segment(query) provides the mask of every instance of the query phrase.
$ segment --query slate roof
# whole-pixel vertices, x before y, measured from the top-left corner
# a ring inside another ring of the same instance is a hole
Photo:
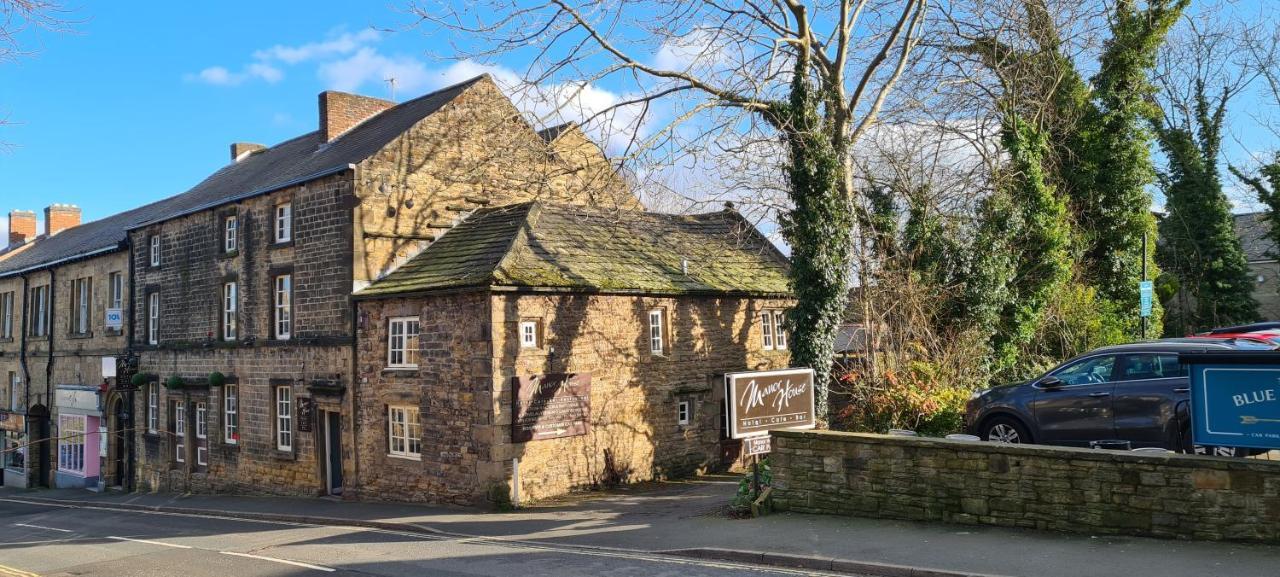
[[[488,75],[483,75],[397,105],[367,120],[330,142],[324,143],[319,131],[307,133],[250,155],[217,171],[186,192],[131,210],[66,230],[52,237],[37,239],[35,244],[8,257],[0,256],[0,277],[94,252],[123,247],[129,230],[255,196],[346,170],[374,153],[414,124],[438,110],[467,88]]]
[[[585,207],[533,202],[477,210],[404,265],[357,293],[361,298],[465,288],[503,287],[573,291],[666,294],[718,294],[789,295],[787,259],[743,217],[732,210],[696,215],[676,215],[642,212],[605,212]],[[682,261],[687,261],[687,274],[682,268]]]
[[[575,125],[572,121],[549,127],[545,127],[537,132],[538,136],[548,143],[552,142],[567,130],[571,128]]]
[[[1265,219],[1265,213],[1259,213],[1235,214],[1234,219],[1235,234],[1241,239],[1242,246],[1247,261],[1251,262],[1276,259],[1276,255],[1280,252],[1272,241],[1267,236],[1269,225]]]

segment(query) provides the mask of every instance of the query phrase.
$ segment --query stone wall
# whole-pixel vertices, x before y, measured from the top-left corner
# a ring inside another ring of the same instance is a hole
[[[938,521],[1099,534],[1125,534],[1175,538],[1274,541],[1280,537],[1280,464],[1266,461],[1178,455],[1141,455],[1124,452],[1039,446],[1023,446],[849,433],[775,431],[771,458],[775,504],[782,510],[879,518]]]

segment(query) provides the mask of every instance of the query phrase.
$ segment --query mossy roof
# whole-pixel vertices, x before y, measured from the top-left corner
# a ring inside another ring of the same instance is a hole
[[[357,293],[365,297],[477,287],[498,287],[596,292],[629,292],[659,294],[732,294],[789,295],[787,259],[743,217],[733,210],[694,215],[675,215],[633,211],[608,212],[577,206],[531,202],[477,210],[405,264]]]

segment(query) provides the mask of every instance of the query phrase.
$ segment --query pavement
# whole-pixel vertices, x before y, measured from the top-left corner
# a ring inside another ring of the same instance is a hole
[[[20,491],[0,488],[0,518],[8,505],[78,508],[99,511],[162,512],[233,519],[297,523],[318,526],[340,526],[403,532],[503,546],[553,547],[569,551],[648,555],[887,577],[965,577],[975,575],[1022,577],[1133,577],[1140,574],[1173,577],[1216,575],[1275,577],[1280,566],[1280,547],[1256,544],[1174,541],[1132,537],[1117,537],[783,513],[755,519],[736,519],[726,514],[726,505],[736,486],[735,478],[713,476],[680,482],[645,484],[603,493],[580,494],[507,513],[406,504],[270,497],[97,493],[75,490]]]

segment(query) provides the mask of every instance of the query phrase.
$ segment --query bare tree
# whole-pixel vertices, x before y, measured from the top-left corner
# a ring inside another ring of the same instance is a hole
[[[776,219],[791,250],[793,287],[799,299],[788,320],[794,334],[793,361],[827,375],[831,366],[833,337],[844,315],[852,268],[852,237],[855,226],[854,144],[872,129],[900,77],[908,70],[925,28],[928,0],[841,0],[720,3],[714,0],[668,0],[589,2],[554,0],[531,5],[513,0],[488,0],[474,3],[464,12],[415,4],[411,9],[428,25],[477,37],[488,48],[464,55],[483,59],[501,54],[524,53],[530,62],[522,80],[531,85],[567,84],[575,87],[558,100],[571,103],[584,91],[601,84],[626,87],[626,98],[583,119],[586,126],[628,115],[626,144],[617,156],[624,164],[646,158],[670,164],[695,152],[713,150],[734,157],[764,176],[762,182],[741,183],[784,192]],[[827,416],[826,379],[821,379],[819,417]]]

